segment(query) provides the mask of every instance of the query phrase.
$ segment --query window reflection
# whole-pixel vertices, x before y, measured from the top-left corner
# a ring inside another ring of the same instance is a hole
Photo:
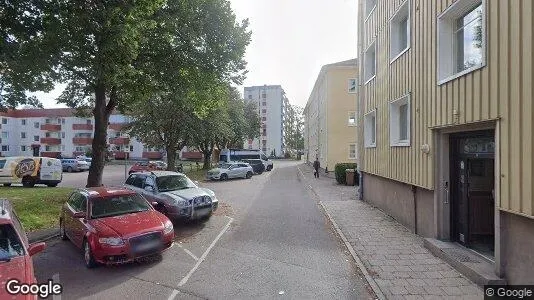
[[[460,18],[456,20],[454,35],[456,60],[456,73],[470,68],[482,65],[482,6],[478,6]]]

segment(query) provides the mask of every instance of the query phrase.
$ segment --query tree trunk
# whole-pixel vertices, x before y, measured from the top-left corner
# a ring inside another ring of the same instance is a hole
[[[211,165],[211,158],[212,150],[208,150],[204,149],[203,151],[204,157],[203,169],[206,170],[210,169]]]
[[[106,92],[104,84],[100,84],[95,89],[95,106],[93,113],[95,121],[94,128],[94,135],[92,143],[92,159],[87,180],[87,187],[97,187],[102,185],[102,178],[105,162],[105,157],[107,153],[107,131],[110,113],[106,105]]]
[[[177,152],[175,148],[170,146],[168,146],[166,147],[167,159],[167,170],[170,171],[175,171],[176,169],[176,152]]]

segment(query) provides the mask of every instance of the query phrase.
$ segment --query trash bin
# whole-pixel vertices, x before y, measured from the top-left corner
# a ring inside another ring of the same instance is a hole
[[[346,174],[346,185],[350,186],[354,186],[355,182],[355,170],[353,169],[347,169],[345,170]]]

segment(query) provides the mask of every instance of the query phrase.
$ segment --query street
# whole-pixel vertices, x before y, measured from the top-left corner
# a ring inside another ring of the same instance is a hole
[[[215,191],[221,203],[219,209],[208,222],[175,223],[176,245],[164,253],[161,261],[152,261],[92,269],[85,269],[82,251],[75,248],[71,243],[59,240],[49,240],[47,250],[34,257],[37,280],[41,282],[51,279],[62,284],[64,289],[60,299],[116,299],[120,298],[147,299],[240,299],[262,298],[367,299],[372,298],[365,281],[345,248],[341,244],[314,198],[297,176],[297,162],[275,161],[274,170],[254,177],[250,180],[232,180],[225,182],[203,182],[199,184]],[[123,176],[116,182],[103,180],[107,184],[118,184],[122,182]],[[114,166],[116,176],[120,173]]]

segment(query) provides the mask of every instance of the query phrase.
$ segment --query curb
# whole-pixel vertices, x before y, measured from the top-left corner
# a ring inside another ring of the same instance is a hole
[[[35,231],[36,232],[31,232],[27,233],[27,238],[28,236],[29,243],[43,242],[59,236],[59,227],[54,227],[54,228]]]
[[[373,278],[369,273],[367,269],[359,257],[350,243],[326,208],[320,200],[319,203],[324,212],[324,213],[332,224],[336,232],[343,242],[349,251],[354,261],[364,276],[366,280],[378,299],[385,300],[386,298]],[[298,165],[297,167],[299,175],[306,181],[306,178]],[[318,194],[316,192],[312,186],[308,184],[309,189],[319,198]]]

